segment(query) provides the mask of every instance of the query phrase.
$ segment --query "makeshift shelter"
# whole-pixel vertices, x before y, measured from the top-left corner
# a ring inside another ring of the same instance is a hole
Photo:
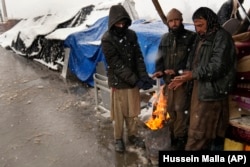
[[[96,4],[89,5],[78,9],[70,9],[66,10],[61,13],[49,13],[39,17],[23,19],[11,29],[4,33],[0,35],[0,45],[5,48],[13,51],[18,54],[34,60],[39,62],[45,65],[54,70],[60,70],[63,64],[65,52],[64,51],[64,41],[67,37],[67,36],[76,32],[83,31],[91,27],[93,23],[104,16],[108,15],[109,7],[115,4],[121,4],[125,6],[133,19],[138,19],[138,15],[135,9],[133,0],[109,0],[109,1]]]

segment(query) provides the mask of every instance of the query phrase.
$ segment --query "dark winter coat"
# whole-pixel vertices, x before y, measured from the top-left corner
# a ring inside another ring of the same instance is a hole
[[[222,25],[231,18],[234,18],[232,17],[233,5],[233,0],[229,0],[225,2],[224,2],[217,13],[219,23]],[[237,11],[236,15],[237,19],[242,20],[242,18],[238,10]]]
[[[234,87],[236,71],[236,62],[237,64],[236,55],[236,49],[231,35],[226,31],[222,28],[218,28],[220,29],[207,37],[199,48],[197,55],[199,56],[197,61],[198,63],[196,68],[192,69],[193,80],[194,79],[198,80],[199,85],[198,92],[198,96],[201,101],[211,101],[223,99],[227,98],[230,92]],[[190,56],[188,66],[191,67],[194,61],[192,56]],[[198,44],[198,36],[196,44]],[[193,52],[191,55],[195,55]]]
[[[109,86],[115,88],[120,89],[127,88],[131,88],[135,87],[136,82],[142,77],[148,75],[141,50],[137,40],[137,35],[133,30],[127,29],[123,35],[116,34],[113,30],[113,27],[115,23],[121,20],[127,20],[127,26],[131,26],[131,19],[125,9],[120,5],[115,5],[110,8],[109,18],[108,29],[102,37],[101,41],[101,45],[107,64],[107,70],[108,82]]]
[[[176,75],[178,75],[178,71],[181,70],[185,70],[187,61],[188,55],[191,50],[191,48],[194,43],[196,33],[188,30],[184,29],[183,24],[181,30],[178,34],[170,32],[164,34],[161,39],[158,50],[158,57],[156,63],[156,71],[161,71],[164,73],[163,71],[167,69],[174,69]],[[165,75],[163,77],[166,84],[170,83],[170,78]],[[176,39],[176,48],[172,45],[174,45],[174,39]]]

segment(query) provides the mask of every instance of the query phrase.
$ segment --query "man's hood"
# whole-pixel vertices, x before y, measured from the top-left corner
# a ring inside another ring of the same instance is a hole
[[[130,26],[132,21],[128,13],[122,5],[113,5],[110,9],[109,14],[109,18],[108,29],[110,30],[115,23],[119,21],[124,19],[128,20],[127,26]]]

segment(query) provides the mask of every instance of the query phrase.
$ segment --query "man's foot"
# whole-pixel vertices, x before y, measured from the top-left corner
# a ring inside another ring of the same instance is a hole
[[[176,138],[173,140],[171,144],[172,144],[172,150],[175,151],[185,150],[185,146],[187,141],[187,138],[185,137],[180,137]]]
[[[138,147],[145,148],[145,144],[143,140],[140,138],[133,135],[128,137],[128,141],[132,144]]]
[[[117,139],[115,142],[115,151],[120,152],[121,152],[121,153],[125,151],[125,148],[124,143],[122,139]]]

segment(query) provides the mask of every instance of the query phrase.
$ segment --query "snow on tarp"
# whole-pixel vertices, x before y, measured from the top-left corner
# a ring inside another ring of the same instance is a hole
[[[82,31],[90,27],[99,19],[103,17],[108,15],[111,6],[117,4],[122,4],[128,12],[132,19],[137,19],[138,15],[135,9],[135,4],[133,0],[106,0],[105,2],[101,2],[95,1],[91,4],[82,8],[80,6],[76,8],[72,9],[68,9],[62,12],[51,13],[41,16],[21,20],[18,24],[8,31],[0,35],[0,45],[5,48],[13,50],[16,53],[34,60],[54,70],[60,70],[64,63],[64,41],[67,37],[69,35],[73,33]]]
[[[81,81],[85,82],[91,86],[94,86],[93,74],[96,72],[96,66],[98,62],[104,62],[106,65],[105,59],[100,46],[101,41],[100,41],[103,34],[107,29],[108,25],[108,15],[98,20],[93,26],[88,29],[84,31],[72,34],[66,38],[64,43],[66,47],[70,48],[69,67],[72,73],[78,77]],[[145,22],[145,20],[137,20],[132,23],[133,24],[129,27],[135,31],[138,37],[138,41],[140,45],[144,58],[148,74],[153,74],[155,67],[155,60],[161,36],[168,31],[167,26],[162,23],[162,21]],[[189,24],[184,24],[187,29],[193,30],[193,25]]]
[[[51,33],[57,29],[68,28],[76,27],[80,25],[85,21],[87,16],[90,15],[93,10],[94,6],[90,5],[77,10],[79,11],[73,10],[65,11],[65,13],[59,13],[49,14],[32,18],[24,19],[22,20],[10,30],[0,35],[0,45],[5,48],[13,50],[17,54],[30,58],[43,64],[54,70],[58,70],[58,65],[63,64],[64,52],[64,47],[63,43],[64,41],[57,38],[53,39],[47,39],[46,36]]]
[[[93,11],[88,15],[83,23],[76,27],[61,28],[57,28],[54,32],[51,33],[46,36],[46,39],[53,39],[64,40],[66,39],[68,35],[85,30],[86,28],[90,27],[99,19],[103,17],[108,15],[110,7],[111,6],[115,4],[121,3],[127,6],[130,10],[130,15],[137,15],[132,13],[136,13],[136,12],[133,6],[131,6],[133,1],[123,0],[118,1],[116,0],[109,0],[98,4],[94,6]]]
[[[54,70],[60,70],[63,64],[65,52],[64,51],[64,41],[68,35],[77,32],[81,31],[91,26],[96,20],[100,18],[108,15],[109,10],[110,6],[120,3],[125,5],[130,9],[131,15],[136,16],[137,12],[135,11],[134,4],[133,0],[108,0],[104,2],[95,1],[91,4],[84,7],[79,6],[79,7],[67,9],[62,12],[50,12],[44,15],[32,18],[23,19],[16,25],[11,29],[0,35],[0,45],[5,48],[13,50],[16,53],[34,60]]]

